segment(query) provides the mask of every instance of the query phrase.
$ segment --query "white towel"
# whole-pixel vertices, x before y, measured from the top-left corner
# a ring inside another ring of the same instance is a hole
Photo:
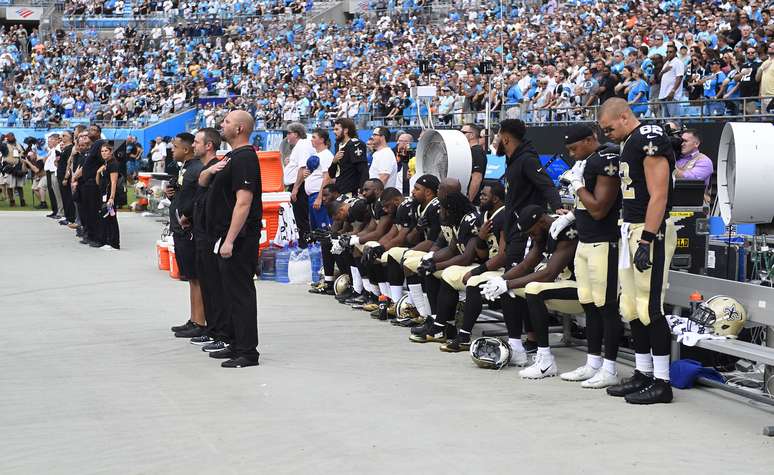
[[[631,267],[631,262],[629,250],[630,223],[624,222],[621,227],[621,243],[619,251],[619,269],[627,269]]]

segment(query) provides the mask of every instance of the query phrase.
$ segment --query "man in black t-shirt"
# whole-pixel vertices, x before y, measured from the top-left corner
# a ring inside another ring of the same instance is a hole
[[[759,93],[759,83],[756,79],[756,75],[758,70],[762,64],[754,47],[748,46],[745,53],[745,62],[741,65],[740,78],[738,79],[739,87],[739,97],[743,98],[756,97]],[[758,106],[758,101],[753,100],[745,101],[745,114],[754,114]]]
[[[231,319],[234,329],[234,337],[230,346],[223,350],[210,353],[210,357],[227,360],[220,366],[228,368],[238,368],[258,365],[257,308],[256,293],[253,278],[257,261],[262,213],[261,182],[260,170],[257,155],[249,140],[254,127],[254,120],[247,111],[237,110],[229,113],[222,123],[222,135],[233,149],[226,156],[223,167],[210,167],[214,172],[207,177],[210,188],[205,206],[207,234],[215,239],[214,250],[219,256],[218,264],[226,301],[230,302]]]
[[[196,266],[196,244],[193,237],[191,223],[193,216],[194,202],[198,187],[198,181],[203,165],[202,161],[194,156],[193,144],[195,137],[189,133],[182,133],[177,135],[173,141],[173,159],[183,163],[176,182],[170,184],[167,189],[167,196],[172,200],[169,209],[170,228],[174,241],[176,258],[180,273],[180,279],[189,282],[190,298],[191,305],[190,312],[192,327],[175,333],[175,336],[181,338],[191,338],[203,336],[206,330],[205,323],[205,312],[199,278]]]
[[[474,124],[468,123],[461,128],[461,131],[465,136],[471,148],[471,174],[467,192],[468,199],[474,204],[478,204],[479,200],[479,196],[482,186],[481,186],[486,172],[487,162],[486,154],[479,142],[481,128]]]

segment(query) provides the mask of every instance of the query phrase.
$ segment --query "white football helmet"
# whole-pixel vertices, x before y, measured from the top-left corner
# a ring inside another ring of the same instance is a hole
[[[715,335],[731,337],[736,337],[742,329],[747,318],[746,310],[737,300],[731,297],[719,295],[712,297],[700,305],[689,318],[691,320],[705,327],[711,328]]]
[[[497,338],[491,337],[482,337],[475,340],[471,343],[469,351],[472,359],[477,366],[488,369],[500,369],[504,367],[509,363],[511,355],[511,348],[509,344]]]

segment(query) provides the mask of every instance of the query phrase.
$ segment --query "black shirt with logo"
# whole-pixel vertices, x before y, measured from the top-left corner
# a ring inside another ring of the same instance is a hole
[[[620,189],[615,201],[607,215],[603,219],[597,220],[592,217],[581,200],[576,195],[575,204],[575,211],[576,223],[580,241],[588,243],[617,241],[620,236],[620,231],[618,225],[622,199]],[[583,176],[586,189],[593,194],[596,187],[598,177],[602,176],[613,177],[618,177],[620,164],[617,146],[602,145],[599,149],[590,155],[586,160]]]
[[[257,154],[251,145],[246,145],[231,151],[227,156],[231,160],[214,177],[208,193],[206,205],[206,224],[207,234],[215,238],[224,238],[228,232],[231,222],[232,214],[236,204],[236,196],[238,191],[245,190],[252,192],[252,199],[248,215],[244,225],[239,233],[240,237],[250,237],[257,236],[260,232],[262,213],[261,178]]]

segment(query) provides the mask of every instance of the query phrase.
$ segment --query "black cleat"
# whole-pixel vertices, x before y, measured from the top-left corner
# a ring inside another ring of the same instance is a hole
[[[434,321],[432,317],[428,317],[423,325],[411,329],[410,341],[420,343],[434,342],[445,343],[447,340],[445,334],[443,325],[437,325]]]
[[[354,304],[362,305],[366,303],[367,299],[365,292],[361,294],[355,293],[349,298],[345,299],[344,304],[349,305],[356,305]]]
[[[624,398],[627,403],[645,405],[661,403],[670,403],[673,399],[673,395],[671,386],[669,382],[655,377],[650,385],[636,392],[627,394]]]
[[[608,395],[616,397],[622,397],[639,391],[651,385],[654,379],[637,370],[635,370],[632,376],[626,379],[619,384],[610,386],[606,389]]]
[[[534,353],[536,353],[538,347],[537,342],[532,341],[527,339],[524,343],[523,345],[525,349],[525,352],[529,354]]]
[[[249,359],[244,356],[239,356],[239,357],[227,360],[222,363],[220,367],[227,368],[241,368],[259,365],[259,361],[257,358],[254,360]]]
[[[178,338],[187,338],[189,339],[206,335],[206,327],[197,325],[195,322],[193,327],[189,329],[177,332],[173,335]]]
[[[339,295],[334,298],[341,303],[345,303],[345,301],[354,296],[357,295],[350,287],[343,292]]]
[[[440,346],[441,351],[450,353],[459,352],[469,351],[470,347],[470,334],[459,332],[456,338],[450,340],[445,344]]]
[[[173,332],[177,332],[185,330],[187,330],[194,327],[196,325],[190,320],[188,320],[185,324],[171,327],[171,331]]]
[[[230,347],[219,351],[212,352],[208,353],[210,358],[219,359],[229,359],[227,360],[233,359],[237,357],[236,353],[234,353]]]

